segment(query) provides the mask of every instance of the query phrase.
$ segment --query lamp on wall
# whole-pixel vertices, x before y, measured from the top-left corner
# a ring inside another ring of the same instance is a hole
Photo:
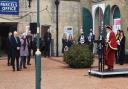
[[[31,5],[32,0],[28,0],[28,6],[30,9]]]

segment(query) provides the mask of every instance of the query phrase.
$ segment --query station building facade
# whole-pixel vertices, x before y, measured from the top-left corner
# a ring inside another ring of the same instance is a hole
[[[128,47],[127,41],[128,42],[127,38],[128,36],[127,37],[128,31],[128,11],[127,13],[128,9],[128,0],[83,0],[79,1],[81,2],[81,20],[83,27],[84,32],[88,34],[90,30],[91,27],[93,30],[94,35],[95,33],[95,39],[99,39],[98,38],[102,30],[102,33],[105,33],[104,25],[111,25],[113,27],[113,31],[116,33],[117,30],[123,30],[125,34],[126,38],[126,47]],[[90,23],[87,22],[91,21],[90,22]]]
[[[66,29],[71,29],[74,31],[71,31],[73,35],[74,40],[78,41],[77,40],[79,35],[80,35],[80,31],[81,27],[82,27],[85,34],[88,35],[90,31],[90,29],[93,29],[93,34],[94,32],[96,38],[97,40],[102,29],[104,31],[103,27],[105,24],[109,24],[113,26],[114,29],[119,30],[123,30],[125,33],[126,39],[127,37],[128,21],[128,0],[60,0],[58,17],[59,19],[59,48],[59,55],[63,55],[61,54],[62,44],[62,39],[64,32],[65,34]],[[36,12],[37,6],[36,4],[37,0],[30,0],[31,1],[31,6],[29,9],[28,4],[29,6],[28,0],[18,0],[19,2],[19,13],[18,15],[4,14],[0,14],[0,39],[3,46],[4,42],[5,38],[6,40],[9,31],[17,30],[19,33],[20,34],[27,31],[29,26],[30,26],[30,23],[36,23],[36,19],[37,17]],[[44,32],[46,32],[49,28],[52,35],[52,51],[54,56],[56,53],[56,11],[55,0],[40,0],[40,37],[43,37]],[[126,40],[127,41],[126,44],[128,42],[127,38]]]
[[[28,31],[29,27],[30,27],[30,23],[36,23],[37,21],[37,14],[36,16],[37,8],[37,0],[12,0],[12,2],[15,1],[19,1],[19,7],[18,5],[19,11],[19,13],[18,14],[14,14],[0,13],[0,39],[1,47],[0,47],[4,52],[6,47],[4,47],[5,41],[7,37],[9,32],[12,31],[17,30],[19,34],[21,34]],[[65,31],[65,29],[70,29],[74,30],[72,32],[74,38],[78,38],[77,37],[79,33],[80,19],[80,2],[75,0],[60,0],[59,9],[59,17],[58,15],[59,21],[59,48],[59,55],[63,55],[61,54],[62,44],[62,40],[63,34]],[[52,55],[55,55],[56,53],[56,11],[55,0],[40,0],[40,37],[43,37],[44,32],[46,32],[49,28],[52,35]],[[29,3],[28,1],[30,1],[31,8],[28,7]],[[9,1],[11,0],[7,0]],[[13,5],[12,6],[13,8]]]

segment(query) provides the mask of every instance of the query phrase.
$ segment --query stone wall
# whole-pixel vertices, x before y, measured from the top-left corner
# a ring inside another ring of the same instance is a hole
[[[64,31],[64,27],[68,26],[72,26],[73,28],[74,37],[73,35],[75,41],[76,39],[77,41],[79,32],[80,20],[80,3],[75,1],[61,1],[59,9],[59,50],[60,52],[58,53],[61,53],[62,45],[62,39]]]
[[[79,28],[77,28],[81,25],[79,25],[80,21],[79,22],[80,18],[80,3],[77,1],[62,1],[64,0],[60,1],[59,8],[59,18],[58,16],[59,20],[59,45],[58,49],[59,47],[59,55],[61,55],[62,44],[62,40],[61,39],[64,32],[64,27],[67,26],[73,26],[74,32],[74,38],[77,39],[78,33]],[[52,34],[52,39],[54,39],[54,54],[56,51],[56,8],[54,0],[40,0],[40,11],[41,9],[40,16],[40,25],[50,25],[50,30]],[[36,10],[36,0],[34,2],[33,0],[32,7],[30,10],[31,12],[35,12]],[[31,22],[36,22],[36,13],[32,13],[31,16]]]

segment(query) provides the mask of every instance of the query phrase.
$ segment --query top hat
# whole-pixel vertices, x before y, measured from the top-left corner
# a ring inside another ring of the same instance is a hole
[[[105,28],[107,28],[111,30],[112,30],[112,26],[108,25],[105,25]]]

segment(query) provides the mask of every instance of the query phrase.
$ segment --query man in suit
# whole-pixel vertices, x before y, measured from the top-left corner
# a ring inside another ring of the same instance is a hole
[[[31,57],[31,53],[32,45],[32,36],[30,34],[28,35],[27,36],[28,48],[29,54],[27,58],[27,65],[31,65],[30,61]]]
[[[92,29],[90,29],[90,33],[88,37],[89,48],[90,48],[93,53],[93,43],[95,39],[95,35],[93,33]]]
[[[15,71],[15,61],[16,59],[16,63],[17,71],[20,71],[19,66],[19,62],[20,52],[20,48],[21,44],[20,39],[18,36],[18,34],[15,30],[14,32],[11,40],[12,48],[12,63],[13,71]]]
[[[7,48],[8,60],[7,62],[8,66],[12,65],[12,47],[11,42],[12,34],[13,33],[9,32],[7,40],[7,46],[6,44]]]
[[[47,55],[49,58],[50,54],[50,50],[51,38],[52,36],[49,30],[48,28],[48,30],[44,35],[45,48],[44,56],[46,57]]]
[[[88,43],[88,40],[84,33],[82,32],[78,39],[78,44],[83,44]]]

